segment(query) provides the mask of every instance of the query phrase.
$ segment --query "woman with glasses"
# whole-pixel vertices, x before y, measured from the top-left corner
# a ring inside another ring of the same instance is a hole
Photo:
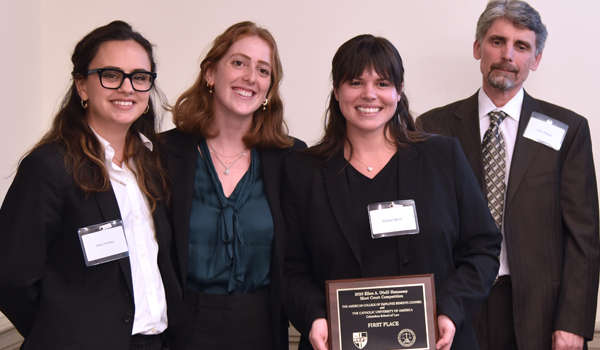
[[[166,153],[173,184],[170,213],[182,283],[189,314],[187,320],[190,346],[194,349],[262,349],[288,349],[287,321],[281,310],[283,259],[285,243],[285,225],[280,206],[281,166],[285,157],[292,149],[305,147],[304,143],[288,136],[283,117],[283,106],[279,91],[282,73],[276,42],[269,32],[251,22],[242,22],[233,25],[218,36],[200,66],[200,72],[195,84],[179,98],[173,108],[174,122],[177,128],[164,134],[167,146]]]
[[[167,314],[176,311],[176,303],[170,303],[167,311],[166,295],[176,300],[181,294],[169,253],[171,241],[170,230],[162,203],[168,194],[167,174],[161,165],[156,132],[158,118],[152,97],[159,97],[154,87],[156,71],[152,44],[125,22],[116,21],[94,30],[78,42],[72,56],[72,84],[50,129],[22,160],[0,211],[0,310],[8,317],[25,340],[22,349],[150,350],[161,349],[168,323]]]
[[[285,264],[285,308],[292,323],[302,334],[299,349],[325,350],[329,339],[326,302],[326,280],[425,274],[434,274],[439,340],[427,346],[426,337],[406,317],[418,320],[418,316],[383,318],[375,311],[358,307],[362,318],[356,318],[353,331],[356,336],[366,331],[369,344],[375,348],[479,349],[470,320],[486,297],[497,274],[501,236],[457,140],[425,134],[416,128],[403,90],[404,68],[398,51],[387,39],[370,35],[360,35],[344,43],[333,57],[331,75],[333,82],[324,137],[317,145],[303,152],[295,152],[285,162],[282,203],[289,230]],[[401,300],[382,296],[380,300],[364,296],[370,303]],[[386,321],[384,336],[379,331],[380,321]],[[352,343],[353,334],[349,332],[343,340]],[[391,342],[384,346],[376,343],[385,339]]]

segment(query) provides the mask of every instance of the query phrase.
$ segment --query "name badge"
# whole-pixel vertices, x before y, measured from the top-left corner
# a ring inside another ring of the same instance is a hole
[[[533,112],[530,119],[523,136],[527,138],[545,145],[558,151],[561,147],[565,136],[568,129],[568,125],[559,121],[537,112]]]
[[[376,203],[368,205],[368,211],[371,229],[372,238],[378,238],[419,233],[419,229],[415,204],[413,200],[396,200],[398,201]]]
[[[78,229],[78,233],[84,256],[86,266],[92,266],[127,257],[129,256],[128,247],[124,231],[122,220],[115,220]]]

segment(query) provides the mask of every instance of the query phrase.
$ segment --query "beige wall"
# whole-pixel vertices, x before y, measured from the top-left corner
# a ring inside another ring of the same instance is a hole
[[[286,115],[292,134],[313,144],[320,136],[323,115],[330,86],[329,77],[330,61],[335,51],[344,41],[358,34],[369,33],[385,36],[395,44],[403,57],[406,70],[406,91],[415,115],[473,94],[482,82],[478,64],[472,56],[475,22],[487,3],[482,0],[375,0],[368,1],[342,0],[271,1],[125,0],[84,1],[76,0],[0,0],[0,103],[2,110],[0,133],[0,200],[4,197],[19,158],[43,133],[69,83],[70,57],[74,44],[91,29],[115,19],[123,19],[130,22],[156,44],[159,64],[159,84],[171,102],[195,79],[199,57],[213,38],[231,24],[243,20],[253,20],[270,29],[279,44],[285,75],[282,87],[286,106]],[[600,2],[585,0],[530,0],[531,4],[539,10],[549,30],[549,37],[540,68],[530,75],[525,87],[532,95],[572,109],[588,118],[591,125],[597,164],[600,164],[600,120],[594,108],[598,98],[600,77],[600,47],[594,44],[598,31],[595,17],[600,10]],[[165,128],[173,127],[166,117]]]
[[[42,20],[40,0],[21,1],[17,0],[0,0],[0,106],[2,106],[0,114],[0,198],[4,198],[4,195],[13,177],[7,178],[14,172],[16,163],[21,155],[33,144],[40,135],[48,117],[42,111],[42,60],[41,43]]]

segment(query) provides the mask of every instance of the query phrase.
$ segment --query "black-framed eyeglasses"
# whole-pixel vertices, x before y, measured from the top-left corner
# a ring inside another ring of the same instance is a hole
[[[98,73],[101,85],[105,88],[110,89],[119,89],[122,85],[126,77],[129,78],[133,89],[140,92],[147,92],[153,87],[154,81],[157,77],[157,73],[153,72],[140,71],[127,74],[121,70],[112,68],[98,68],[87,71],[87,75]]]

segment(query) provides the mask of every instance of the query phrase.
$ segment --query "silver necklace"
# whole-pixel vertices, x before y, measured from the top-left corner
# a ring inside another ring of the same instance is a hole
[[[211,153],[215,153],[219,155],[220,157],[227,158],[235,158],[239,156],[239,154],[237,155],[224,155],[220,153],[216,152],[216,150],[212,149]]]
[[[211,154],[212,152],[225,169],[224,174],[224,175],[228,175],[230,174],[230,170],[229,169],[240,159],[244,156],[246,155],[247,149],[245,149],[238,155],[236,159],[231,162],[225,163],[223,162],[219,156],[219,155],[214,149],[210,142],[211,141],[206,140],[211,150]]]

